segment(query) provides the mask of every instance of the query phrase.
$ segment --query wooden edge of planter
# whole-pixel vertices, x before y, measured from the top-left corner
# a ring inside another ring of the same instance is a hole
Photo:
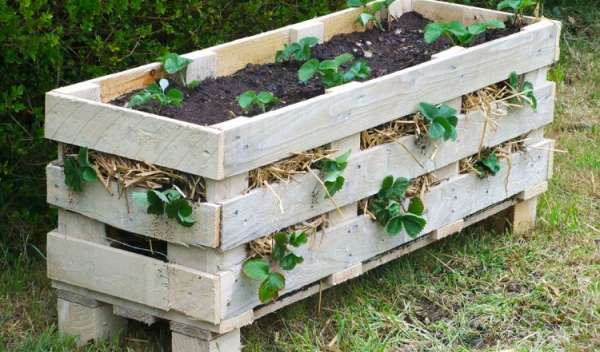
[[[432,60],[388,75],[364,82],[347,89],[341,87],[323,95],[247,119],[243,124],[224,129],[224,175],[228,176],[247,171],[290,156],[295,152],[311,149],[415,112],[419,102],[441,103],[504,80],[515,70],[520,75],[554,63],[556,27],[552,21],[542,21],[535,24],[535,28],[462,50],[459,55],[454,48],[439,54]]]
[[[215,324],[221,322],[220,283],[219,276],[205,273],[179,265],[168,263],[152,258],[103,245],[67,236],[54,231],[47,235],[47,272],[50,279],[85,288],[166,311],[173,310],[183,313],[191,318],[203,320]],[[196,297],[202,297],[201,303]]]
[[[106,153],[113,154],[215,179],[223,179],[222,160],[223,135],[220,130],[152,114],[49,91],[46,95],[45,112],[45,137],[56,141],[85,147]]]
[[[446,227],[516,195],[538,184],[547,180],[547,169],[552,151],[548,146],[552,145],[552,140],[542,140],[525,151],[514,153],[511,157],[512,166],[509,171],[507,160],[501,160],[502,169],[496,176],[483,179],[474,174],[461,174],[434,187],[425,194],[424,201],[427,209],[425,215],[429,221],[422,233],[426,234]],[[343,272],[375,256],[388,251],[413,240],[404,233],[392,237],[385,234],[384,230],[367,216],[361,215],[331,228],[326,229],[311,236],[308,244],[296,250],[296,254],[304,257],[304,262],[292,271],[286,273],[286,287],[282,294],[293,292],[333,274]],[[257,295],[258,282],[245,278],[241,273],[242,264],[229,268],[230,278],[222,283],[222,306],[223,318],[229,318],[260,306]],[[349,273],[358,272],[354,270]]]
[[[192,227],[185,227],[180,225],[174,220],[163,217],[147,214],[146,210],[134,201],[133,192],[143,192],[147,190],[140,188],[130,189],[120,195],[118,186],[113,182],[108,190],[99,181],[85,184],[84,192],[80,193],[71,192],[64,182],[64,169],[54,161],[46,166],[47,192],[47,202],[57,207],[78,213],[126,231],[174,243],[196,246],[218,247],[220,240],[220,205],[206,202],[193,204],[195,223]]]
[[[337,206],[343,206],[368,197],[378,191],[382,179],[389,174],[406,177],[410,179],[429,173],[476,153],[479,149],[486,119],[482,112],[472,112],[460,118],[457,128],[458,139],[454,142],[446,142],[438,149],[435,159],[431,161],[431,156],[435,149],[431,146],[424,151],[414,143],[414,136],[406,136],[398,139],[397,143],[389,143],[352,153],[344,176],[346,181],[343,189],[338,192],[334,198]],[[322,188],[312,174],[297,175],[291,183],[279,182],[271,185],[271,189],[260,188],[221,202],[221,249],[226,250],[294,224],[335,209],[335,204],[324,197]],[[539,128],[551,122],[553,117],[555,91],[553,82],[546,82],[534,89],[539,102],[537,112],[533,112],[530,108],[517,109],[498,121],[500,125],[496,131],[487,131],[483,147],[491,147]],[[270,219],[267,223],[259,219]],[[280,206],[285,210],[282,214]]]

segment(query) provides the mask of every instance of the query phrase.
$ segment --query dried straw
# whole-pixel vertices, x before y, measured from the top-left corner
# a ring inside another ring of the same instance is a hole
[[[418,114],[417,114],[397,119],[383,124],[367,130],[361,133],[361,148],[362,150],[386,143],[395,142],[401,137],[409,135],[419,135],[423,130],[427,130],[422,118],[418,118]]]
[[[112,194],[112,183],[115,182],[118,186],[119,197],[129,188],[133,187],[137,187],[149,189],[158,189],[172,185],[177,185],[182,191],[188,199],[201,201],[205,199],[205,186],[203,178],[147,163],[133,160],[113,155],[90,150],[89,155],[90,163],[95,170],[98,178],[108,192]],[[65,150],[65,155],[76,156],[79,148],[73,146],[68,146]]]

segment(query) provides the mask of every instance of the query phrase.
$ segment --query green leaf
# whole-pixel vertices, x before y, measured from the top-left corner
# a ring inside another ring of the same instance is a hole
[[[162,57],[162,61],[163,67],[168,74],[173,74],[181,70],[191,63],[192,63],[192,60],[185,58],[174,53],[167,53]]]
[[[354,60],[354,56],[353,55],[348,53],[344,53],[336,57],[334,60],[338,67],[346,63],[350,62]]]
[[[519,7],[521,0],[502,0],[497,6],[497,8],[498,10],[511,9],[514,11],[516,11]]]
[[[425,27],[424,34],[424,38],[426,43],[430,44],[434,42],[442,35],[444,31],[444,27],[439,23],[430,23]]]
[[[347,0],[346,3],[347,7],[355,8],[357,7],[361,7],[366,5],[366,0]]]
[[[262,303],[268,302],[278,297],[279,293],[285,286],[285,278],[282,274],[274,272],[270,272],[261,284],[259,288],[259,298]]]
[[[335,158],[335,161],[337,165],[338,170],[342,171],[345,170],[345,169],[347,165],[347,161],[351,153],[351,149],[349,150]]]
[[[309,80],[316,74],[318,69],[320,65],[319,61],[315,59],[311,59],[311,60],[306,61],[300,68],[298,72],[298,77],[301,82],[305,83]]]
[[[409,180],[403,177],[398,177],[394,182],[393,186],[392,187],[390,196],[395,198],[398,199],[404,197],[404,195],[410,183]]]
[[[137,93],[130,97],[126,107],[133,108],[140,106],[145,105],[150,101],[152,97],[151,93],[146,90]]]
[[[441,104],[439,107],[435,108],[436,110],[435,115],[441,117],[447,118],[454,117],[456,116],[457,110],[456,110],[449,106],[445,104]]]
[[[407,213],[401,217],[404,228],[406,232],[409,237],[413,238],[419,234],[424,228],[426,224],[426,220],[422,217],[418,215]]]
[[[290,245],[295,246],[293,247],[298,247],[306,243],[307,243],[308,239],[307,233],[303,231],[301,232],[293,232],[290,236],[289,241]]]
[[[430,139],[433,140],[438,140],[443,138],[445,134],[446,131],[443,125],[441,124],[436,120],[433,121],[433,122],[428,125],[428,134]]]
[[[394,184],[394,177],[391,175],[387,175],[382,182],[380,193],[383,191],[384,192],[391,189]]]
[[[428,123],[433,121],[437,114],[437,110],[436,106],[428,103],[422,102],[419,105],[419,110],[424,117],[425,119]]]
[[[179,90],[174,88],[167,90],[166,96],[171,100],[167,103],[180,107],[182,103],[184,98],[184,93]]]
[[[415,197],[410,200],[410,201],[408,209],[408,212],[417,215],[422,215],[425,209],[424,205],[422,201],[419,197]]]
[[[97,180],[97,176],[95,171],[92,167],[86,166],[82,168],[82,177],[83,181],[90,182]]]
[[[303,261],[303,257],[295,255],[294,253],[288,253],[281,259],[280,264],[281,268],[287,271],[293,270],[296,266],[297,264],[301,264]]]
[[[374,20],[375,18],[372,14],[365,12],[363,13],[362,13],[358,16],[357,20],[363,27],[367,27],[369,23],[370,22]]]
[[[488,29],[502,29],[506,28],[506,26],[504,22],[500,20],[496,19],[491,19],[485,22],[484,22]]]
[[[335,181],[331,182],[325,182],[325,185],[328,192],[328,195],[324,196],[327,198],[333,197],[338,191],[342,189],[343,185],[344,185],[345,179],[343,176],[338,176]]]
[[[403,221],[401,216],[397,216],[392,218],[391,218],[385,227],[386,233],[389,235],[394,236],[398,234],[402,231],[403,225]]]
[[[400,214],[402,208],[399,202],[395,200],[390,199],[389,198],[388,203],[385,209],[391,217],[393,217],[399,214]]]
[[[274,97],[273,93],[265,91],[262,91],[256,96],[257,100],[264,104],[268,104],[273,102],[275,98]]]
[[[164,214],[165,208],[164,210],[165,205],[168,201],[162,192],[155,190],[147,190],[147,200],[150,204],[147,209],[147,213],[150,214],[160,215]]]
[[[255,259],[250,259],[244,262],[243,267],[243,273],[249,278],[255,280],[262,280],[266,279],[269,274],[270,270],[269,264],[263,259],[253,258]]]
[[[481,171],[480,177],[484,177],[486,174],[490,174],[494,176],[501,170],[501,166],[498,161],[495,152],[492,152],[480,160],[476,163],[476,167]]]
[[[140,205],[145,208],[147,208],[150,204],[150,202],[148,200],[147,192],[133,192],[132,194],[132,198],[134,201],[136,203]]]
[[[79,165],[82,166],[90,166],[89,157],[88,148],[84,147],[79,148],[78,157]]]
[[[192,80],[192,81],[187,83],[187,88],[191,90],[193,90],[200,86],[201,82],[198,80]]]
[[[237,100],[239,105],[242,109],[246,111],[253,103],[257,97],[256,92],[251,90],[250,90],[243,93],[237,97]]]
[[[79,168],[79,165],[75,158],[71,157],[65,157],[64,162],[65,184],[72,190],[76,192],[82,192],[82,177],[81,172]]]
[[[483,23],[476,23],[472,24],[467,27],[467,31],[472,35],[478,35],[485,32],[487,28],[487,25]]]
[[[308,36],[310,37],[305,37],[299,40],[298,43],[301,47],[312,47],[319,43],[319,38],[312,36]]]

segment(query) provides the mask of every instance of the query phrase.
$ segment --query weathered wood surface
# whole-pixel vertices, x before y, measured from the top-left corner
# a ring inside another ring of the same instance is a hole
[[[431,61],[360,84],[352,89],[333,92],[252,118],[235,118],[243,122],[231,127],[223,126],[205,127],[155,115],[89,100],[99,100],[103,102],[134,89],[141,88],[162,75],[159,64],[151,64],[56,90],[46,95],[46,137],[61,142],[78,145],[215,179],[221,179],[271,163],[297,152],[319,146],[340,139],[414,111],[419,101],[442,102],[502,80],[511,72],[525,73],[551,64],[556,58],[560,25],[551,20],[543,20],[525,28],[522,32],[467,49],[452,55],[439,55]],[[272,61],[276,50],[298,33],[299,24],[286,27],[188,54],[195,62],[190,67],[189,77],[205,77],[230,73],[252,61],[256,63]],[[318,35],[322,31],[316,24],[321,23],[323,36],[326,41],[334,34],[356,30],[354,19],[360,10],[350,9],[308,21]],[[447,16],[484,17],[502,16],[496,12],[434,1],[413,1],[410,5],[394,6],[395,12],[403,11],[406,6],[431,12],[441,8]]]
[[[458,127],[458,138],[456,142],[447,142],[440,146],[434,159],[430,159],[435,148],[431,147],[424,151],[414,143],[414,135],[400,138],[398,143],[383,144],[363,151],[352,153],[344,176],[346,180],[345,185],[334,197],[338,206],[343,206],[375,194],[379,189],[381,181],[387,175],[403,176],[410,179],[438,169],[478,152],[485,123],[485,118],[482,113],[476,112],[461,117]],[[223,202],[221,211],[222,217],[221,248],[226,249],[231,248],[331,210],[335,208],[332,202],[324,197],[322,187],[312,174],[298,175],[290,184],[281,182],[270,186],[281,199],[285,213],[281,213],[279,201],[271,191],[261,188]],[[535,113],[529,108],[516,110],[498,121],[500,125],[496,130],[488,128],[483,144],[485,147],[494,146],[550,123],[553,117],[554,107],[554,83],[547,82],[535,90],[539,103],[538,109]],[[419,158],[418,164],[413,158]]]
[[[167,311],[173,309],[194,318],[214,323],[220,322],[220,282],[218,276],[209,274],[122,250],[66,236],[56,232],[50,232],[48,236],[47,249],[48,257],[47,262],[48,278],[82,287]]]
[[[466,217],[547,180],[549,156],[552,152],[547,149],[548,145],[552,145],[551,141],[546,140],[537,144],[527,152],[512,154],[512,167],[509,174],[506,160],[502,162],[502,170],[497,176],[481,179],[473,174],[463,174],[432,188],[425,196],[427,225],[422,233],[426,234],[434,230],[453,224]],[[403,233],[393,237],[386,235],[380,226],[365,216],[360,216],[343,224],[318,233],[310,238],[309,243],[296,251],[304,257],[304,262],[292,271],[286,274],[286,287],[283,293],[290,292],[335,273],[340,272],[370,258],[413,240]],[[227,283],[222,283],[223,295],[222,299],[224,318],[232,317],[260,305],[256,294],[259,284],[242,276],[241,265],[231,269],[235,279],[228,282],[234,286],[229,288]]]
[[[242,124],[224,130],[224,172],[226,176],[250,170],[289,156],[294,152],[310,149],[353,134],[416,111],[419,102],[439,103],[506,79],[511,72],[525,73],[553,63],[556,48],[554,39],[559,33],[552,21],[536,23],[536,28],[518,33],[464,50],[460,53],[441,57],[410,68],[362,83],[353,89],[337,91],[257,116],[247,120]]]
[[[127,326],[127,320],[113,314],[111,305],[102,304],[91,307],[87,306],[60,298],[57,301],[58,329],[61,333],[76,336],[77,340],[77,346],[83,346],[88,342],[93,340],[98,341],[117,336]]]
[[[65,184],[63,168],[51,162],[46,168],[47,184],[47,200],[49,204],[81,214],[126,231],[175,243],[216,247],[219,243],[219,234],[220,208],[217,204],[207,203],[197,203],[193,205],[196,222],[193,227],[185,227],[180,225],[173,219],[169,219],[165,216],[159,217],[151,214],[147,214],[146,209],[132,199],[132,193],[146,191],[140,188],[127,191],[120,198],[117,185],[113,182],[110,192],[99,182],[86,183],[84,192],[79,193],[71,192]],[[82,235],[89,236],[84,233]]]

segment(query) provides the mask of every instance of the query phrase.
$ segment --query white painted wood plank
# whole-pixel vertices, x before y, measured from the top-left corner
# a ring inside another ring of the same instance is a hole
[[[470,215],[517,194],[530,187],[546,180],[550,151],[532,148],[530,151],[514,154],[512,158],[512,169],[509,175],[506,161],[502,161],[502,170],[494,177],[482,179],[473,174],[464,174],[434,187],[425,196],[427,225],[422,233],[426,234],[432,231],[456,222]],[[309,243],[296,251],[304,257],[304,262],[292,271],[286,273],[286,289],[281,293],[291,292],[323,278],[399,246],[412,240],[404,232],[394,237],[386,235],[382,228],[367,217],[363,216],[311,236]],[[245,278],[241,272],[241,265],[230,270],[237,279],[230,282],[234,287],[223,287],[223,300],[230,303],[224,308],[225,318],[234,316],[260,305],[257,295],[259,283]],[[543,147],[551,143],[547,139],[536,146]]]
[[[365,82],[354,89],[336,91],[254,117],[245,124],[224,130],[224,175],[232,175],[264,165],[289,156],[294,152],[310,149],[353,134],[416,111],[419,102],[439,103],[506,79],[511,72],[524,73],[549,65],[554,61],[556,28],[551,21],[542,21],[535,29],[524,31],[477,46],[465,49],[462,54],[439,58],[398,72]]]
[[[102,245],[65,236],[57,232],[50,232],[48,236],[47,249],[48,257],[47,261],[48,277],[51,279],[139,303],[165,311],[176,310],[192,318],[209,322],[215,324],[221,321],[220,304],[220,284],[218,276],[212,275],[174,264],[166,263],[152,258]]]
[[[100,182],[87,183],[83,192],[79,193],[71,192],[64,182],[64,173],[62,167],[52,163],[46,167],[47,185],[47,200],[49,204],[81,214],[126,231],[175,243],[182,243],[190,245],[217,247],[219,242],[219,206],[211,203],[197,203],[193,205],[194,216],[197,221],[192,227],[185,227],[178,224],[175,220],[148,214],[145,209],[132,199],[133,192],[146,190],[139,188],[131,189],[119,199],[117,186],[114,182],[111,188],[112,196]],[[82,234],[86,237],[90,234]]]
[[[456,142],[446,142],[438,151],[434,160],[430,160],[434,147],[423,151],[415,144],[413,135],[399,139],[402,145],[395,143],[385,144],[352,154],[344,176],[346,180],[345,186],[334,197],[338,206],[343,206],[375,194],[379,189],[381,181],[387,175],[403,176],[410,179],[438,169],[478,152],[485,119],[480,112],[474,112],[460,119],[458,127],[458,138]],[[311,174],[296,176],[294,181],[289,183],[278,183],[271,186],[281,199],[286,212],[282,215],[279,209],[279,201],[270,190],[262,189],[254,190],[245,195],[230,199],[222,204],[221,248],[228,249],[255,239],[277,230],[305,220],[334,209],[332,202],[324,197],[321,186]],[[529,108],[516,110],[500,120],[500,126],[497,130],[488,132],[484,140],[484,146],[494,146],[551,122],[553,117],[554,105],[554,83],[547,83],[535,90],[539,101],[538,111],[534,112]],[[418,158],[423,169],[413,158]]]
[[[219,166],[221,161],[221,132],[215,129],[108,104],[95,102],[54,92],[46,93],[45,120],[45,137],[57,141],[86,147],[103,152],[113,154],[215,179],[222,178],[222,171]]]

